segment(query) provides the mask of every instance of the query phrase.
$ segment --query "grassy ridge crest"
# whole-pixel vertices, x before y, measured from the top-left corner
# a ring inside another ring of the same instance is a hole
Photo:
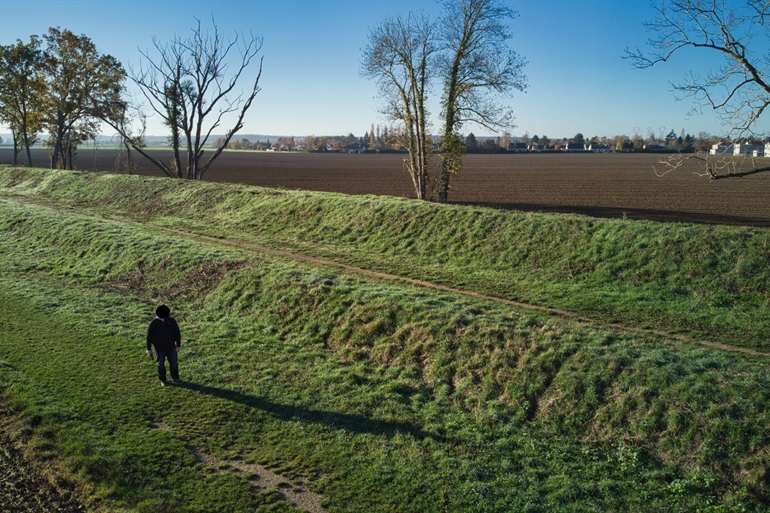
[[[568,310],[603,320],[666,330],[767,352],[770,348],[770,231],[760,229],[618,220],[440,205],[397,198],[280,190],[230,184],[201,183],[121,175],[6,168],[0,170],[0,190],[6,194],[21,194],[63,200],[134,216],[157,224],[220,237],[229,237],[328,258],[367,268],[408,276],[529,303]]]

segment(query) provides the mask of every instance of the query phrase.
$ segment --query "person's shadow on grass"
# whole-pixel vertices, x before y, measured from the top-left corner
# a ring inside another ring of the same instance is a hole
[[[309,409],[310,408],[280,404],[257,397],[230,390],[187,382],[183,382],[176,386],[196,392],[231,401],[267,412],[276,418],[283,421],[296,420],[312,423],[323,424],[338,429],[342,429],[355,433],[365,433],[392,437],[398,434],[409,434],[418,439],[430,438],[440,442],[451,442],[451,439],[441,435],[430,433],[407,423],[374,420],[351,414]]]

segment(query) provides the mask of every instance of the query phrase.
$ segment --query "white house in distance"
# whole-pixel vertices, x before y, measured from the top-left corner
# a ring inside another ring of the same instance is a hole
[[[747,144],[736,143],[736,144],[727,145],[721,144],[714,144],[709,152],[710,155],[729,156],[738,156],[743,155],[757,157],[770,156],[770,143],[766,143],[764,146]]]
[[[596,153],[611,153],[611,148],[607,145],[603,145],[597,142],[589,142],[584,145],[585,151],[590,151]]]
[[[585,146],[586,145],[582,144],[571,142],[567,142],[562,145],[561,147],[561,151],[572,152],[586,151]]]

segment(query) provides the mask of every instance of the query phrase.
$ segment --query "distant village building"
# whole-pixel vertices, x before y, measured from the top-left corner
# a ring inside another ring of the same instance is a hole
[[[528,148],[530,152],[554,151],[554,145],[550,144],[534,143],[530,143],[529,148]]]
[[[524,152],[528,151],[528,144],[523,142],[516,142],[514,143],[510,143],[508,146],[508,151],[515,152]]]
[[[343,150],[347,153],[350,154],[357,154],[362,153],[362,149],[360,144],[357,142],[355,142],[348,145],[344,146]]]
[[[561,147],[562,151],[575,152],[581,151],[585,151],[585,148],[584,144],[575,143],[571,142],[567,142],[569,143],[566,143]]]
[[[672,149],[668,146],[657,144],[645,144],[643,147],[644,150],[649,151],[657,151],[661,152],[665,151],[669,151]]]
[[[738,156],[739,155],[752,155],[756,152],[762,151],[763,147],[762,146],[747,144],[741,144],[739,143],[734,145],[734,155]]]
[[[733,145],[714,144],[709,151],[709,155],[732,155],[734,150],[733,149]]]
[[[734,144],[714,144],[709,151],[709,155],[722,156],[738,156],[742,155],[756,157],[760,157],[770,155],[770,143],[766,143],[765,146],[739,143]]]
[[[598,153],[609,153],[611,150],[609,146],[600,144],[597,142],[590,142],[585,144],[584,149],[587,151]]]

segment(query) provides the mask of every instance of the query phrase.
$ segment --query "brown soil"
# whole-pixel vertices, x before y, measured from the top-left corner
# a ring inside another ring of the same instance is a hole
[[[0,512],[35,513],[74,512],[86,510],[84,506],[71,497],[70,493],[56,487],[50,483],[22,456],[20,442],[12,440],[8,435],[6,431],[13,421],[14,414],[0,406]]]
[[[770,227],[770,172],[740,178],[714,181],[692,174],[698,169],[693,165],[662,177],[656,176],[654,169],[665,156],[650,154],[476,154],[465,156],[465,169],[454,183],[450,196],[451,202],[530,211],[576,213],[599,217],[623,217],[655,220]],[[358,194],[372,194],[414,197],[411,181],[403,167],[403,154],[322,154],[243,152],[225,152],[203,178],[210,181],[245,183],[254,185]],[[109,170],[114,168],[115,150],[85,150],[80,153],[79,168],[93,170]],[[140,156],[136,156],[140,174],[161,176],[161,172]],[[38,165],[45,164],[45,151],[35,150],[33,157]],[[1,149],[0,163],[10,162],[10,150]],[[167,159],[171,152],[155,149],[152,154]]]

